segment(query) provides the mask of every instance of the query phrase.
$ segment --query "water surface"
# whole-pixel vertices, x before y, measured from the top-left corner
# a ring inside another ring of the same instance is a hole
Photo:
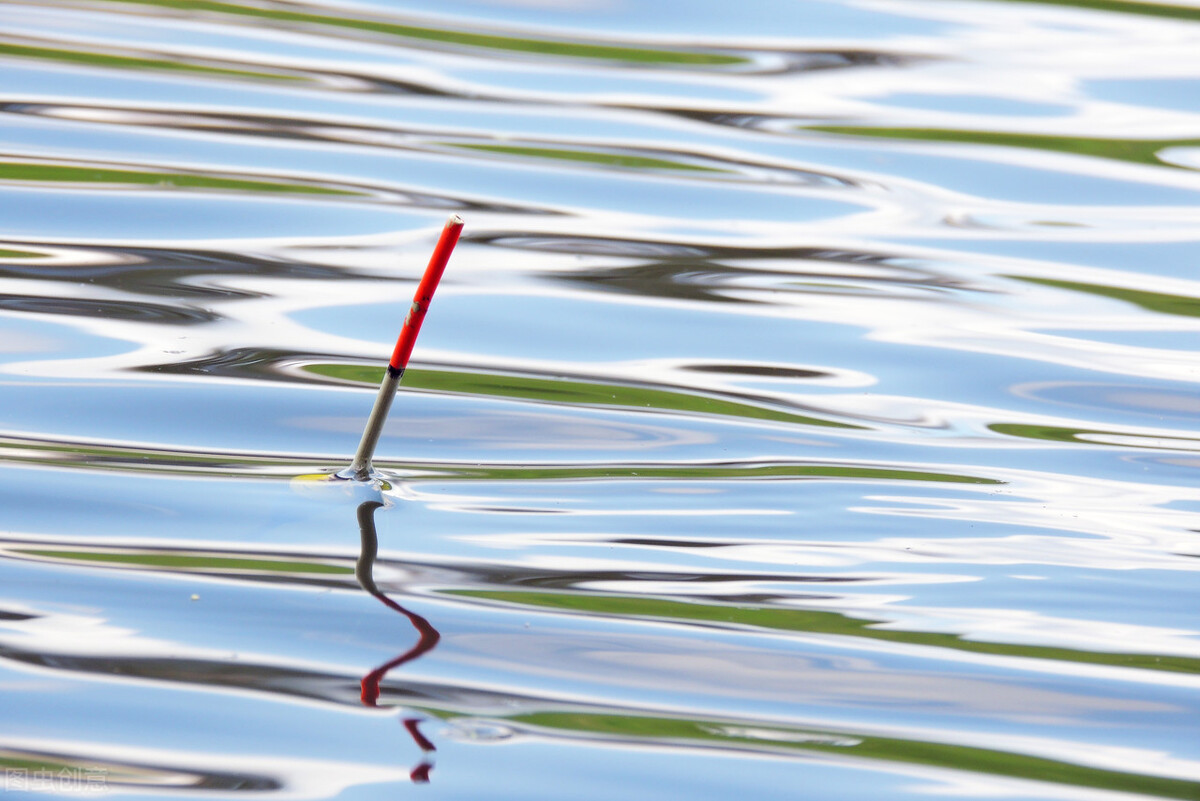
[[[1200,215],[1200,10],[1193,3],[861,0],[719,3],[136,0],[0,1],[0,763],[8,796],[21,797],[380,799],[415,793],[442,799],[1010,798],[1021,799],[1200,798],[1200,542],[1197,225]],[[467,221],[380,446],[381,490],[319,480],[348,464],[400,322],[442,221],[453,212]]]

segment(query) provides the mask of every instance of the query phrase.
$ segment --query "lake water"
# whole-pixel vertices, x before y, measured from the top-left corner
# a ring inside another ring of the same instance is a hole
[[[2,0],[0,19],[0,758],[6,798],[535,799],[1200,799],[1200,84],[1200,2],[848,0],[722,2],[601,0]],[[397,332],[440,227],[453,212],[467,221],[376,454],[384,486],[321,480],[349,463]]]

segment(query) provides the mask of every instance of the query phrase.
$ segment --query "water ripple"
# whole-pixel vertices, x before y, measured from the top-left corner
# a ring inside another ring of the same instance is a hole
[[[202,791],[290,798],[375,797],[420,782],[447,798],[572,797],[775,798],[797,786],[816,799],[990,795],[1026,799],[1195,798],[1199,780],[1198,458],[1196,238],[1200,15],[1193,4],[1115,0],[906,3],[895,0],[652,4],[404,1],[0,0],[0,385],[0,680],[4,790],[181,797]],[[453,210],[468,222],[379,445],[380,483],[367,487],[329,477],[347,464],[438,225]]]

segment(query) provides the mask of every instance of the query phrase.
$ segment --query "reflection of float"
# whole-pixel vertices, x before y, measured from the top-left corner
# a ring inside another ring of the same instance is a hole
[[[356,564],[355,575],[363,589],[390,608],[406,617],[420,635],[416,644],[393,659],[377,667],[361,679],[361,700],[364,706],[378,707],[380,684],[385,675],[394,668],[418,658],[433,649],[440,640],[440,634],[426,619],[395,602],[378,589],[373,578],[373,568],[377,557],[378,543],[374,520],[374,511],[384,504],[376,500],[368,500],[358,505],[357,514],[361,538],[361,554]],[[412,769],[410,776],[413,782],[420,783],[428,782],[433,765],[428,755],[436,750],[434,744],[419,731],[420,718],[406,717],[401,722],[416,744],[426,756]]]

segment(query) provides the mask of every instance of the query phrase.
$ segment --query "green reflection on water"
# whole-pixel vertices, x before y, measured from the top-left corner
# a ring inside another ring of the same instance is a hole
[[[1033,424],[1003,423],[988,424],[988,429],[999,434],[1029,439],[1104,446],[1113,446],[1159,450],[1174,450],[1194,452],[1200,449],[1200,440],[1176,435],[1163,435],[1091,429],[1074,429],[1065,427]],[[1097,438],[1091,441],[1088,437]]]
[[[1063,6],[1118,13],[1131,14],[1197,21],[1200,21],[1200,8],[1167,4],[1126,0],[1005,0],[1009,2],[1036,3],[1040,5]]]
[[[112,551],[74,551],[51,549],[12,548],[13,553],[93,563],[182,569],[267,571],[285,573],[333,574],[353,574],[353,568],[314,561],[287,560],[222,556],[190,553],[186,555],[157,552]]]
[[[855,126],[819,126],[804,126],[807,130],[846,135],[895,139],[1007,146],[1097,157],[1128,162],[1185,169],[1191,168],[1163,161],[1156,155],[1162,150],[1172,147],[1192,147],[1200,145],[1200,139],[1175,139],[1143,140],[1076,137],[1002,132],[915,128]]]
[[[1148,654],[1119,654],[1047,647],[973,641],[949,634],[871,628],[880,621],[864,620],[826,611],[753,607],[674,601],[646,597],[576,593],[488,590],[447,590],[448,594],[488,599],[511,604],[626,617],[651,618],[678,621],[705,621],[722,624],[779,630],[861,637],[1004,656],[1042,659],[1186,673],[1200,673],[1200,659]]]
[[[72,468],[127,469],[138,471],[192,474],[203,471],[213,471],[239,477],[256,477],[247,469],[257,467],[291,467],[325,465],[326,460],[319,461],[302,457],[287,459],[238,454],[220,455],[183,451],[132,447],[89,445],[66,442],[39,441],[30,439],[0,437],[0,460],[53,465]]]
[[[652,739],[673,744],[724,745],[740,750],[750,747],[758,750],[836,753],[840,756],[933,766],[955,770],[1069,785],[1152,795],[1167,798],[1195,799],[1199,788],[1195,782],[1096,768],[1017,753],[934,742],[870,736],[838,732],[689,719],[586,712],[546,712],[511,716],[511,722],[561,731],[574,731],[628,739]]]
[[[847,429],[861,429],[859,426],[742,403],[686,393],[626,385],[456,371],[411,369],[404,373],[404,387],[467,394],[517,398],[560,403],[645,408],[764,420]],[[318,364],[304,367],[308,372],[341,380],[378,386],[385,368],[364,365]]]
[[[628,465],[607,465],[592,467],[544,467],[476,466],[451,467],[425,466],[430,471],[443,472],[447,476],[461,479],[524,480],[583,479],[596,478],[634,478],[644,480],[673,479],[700,479],[841,478],[851,480],[894,480],[996,485],[1005,483],[998,480],[970,476],[899,469],[823,464],[743,464],[699,464],[683,466]]]
[[[377,467],[404,471],[408,480],[564,480],[583,479],[696,480],[719,479],[790,479],[821,478],[855,480],[912,481],[986,485],[1000,485],[1006,482],[982,477],[896,468],[814,463],[770,463],[740,462],[667,465],[628,464],[568,465],[461,464],[455,463],[409,462],[375,459]],[[329,459],[298,456],[286,458],[237,454],[215,455],[195,452],[43,442],[17,438],[0,438],[0,462],[30,463],[68,468],[213,476],[243,479],[291,480],[299,470],[339,470],[345,463],[332,467]]]
[[[35,756],[10,756],[0,750],[0,768],[15,770],[38,771],[57,771],[61,769],[77,767],[77,763],[56,760],[52,761],[45,757],[39,755]]]
[[[602,165],[634,169],[657,170],[677,170],[716,173],[726,173],[730,171],[710,167],[671,160],[629,154],[555,148],[463,143],[443,143],[449,146],[512,155],[597,164]]]
[[[1125,301],[1152,312],[1191,317],[1200,317],[1200,298],[1139,290],[1128,288],[1016,275],[1010,275],[1005,277],[1030,283]]]
[[[224,178],[204,175],[173,173],[158,173],[106,168],[83,167],[23,162],[0,162],[0,180],[150,185],[247,191],[353,196],[361,193],[300,184]]]
[[[180,71],[226,77],[235,77],[292,81],[303,80],[297,76],[283,74],[204,66],[185,62],[111,55],[99,53],[0,43],[0,55],[51,60],[62,62],[123,69],[150,69]]]
[[[523,52],[580,58],[669,65],[714,66],[746,63],[746,58],[724,54],[696,51],[652,49],[485,34],[459,30],[400,24],[343,16],[333,16],[273,8],[246,6],[215,0],[110,0],[116,2],[156,6],[182,10],[231,14],[283,21],[356,29],[421,40],[512,52]]]

